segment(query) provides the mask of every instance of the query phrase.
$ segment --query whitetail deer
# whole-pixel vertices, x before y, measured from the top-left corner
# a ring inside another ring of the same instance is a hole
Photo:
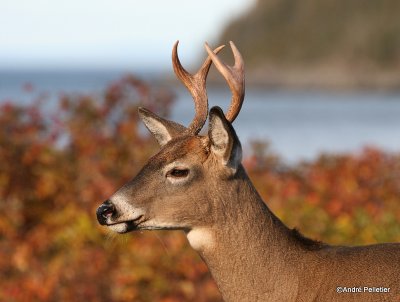
[[[119,233],[124,233],[135,230],[182,230],[186,233],[189,243],[201,256],[208,266],[224,299],[232,301],[400,301],[400,243],[382,244],[359,247],[332,246],[305,238],[295,230],[289,229],[270,211],[253,186],[241,164],[242,152],[241,145],[231,124],[239,113],[244,97],[244,64],[240,53],[231,41],[231,46],[235,61],[234,66],[229,66],[221,62],[217,55],[222,46],[213,51],[205,44],[209,56],[196,74],[190,74],[182,67],[177,54],[177,42],[174,47],[172,56],[174,71],[190,92],[194,100],[196,116],[188,127],[166,120],[143,108],[139,108],[139,114],[144,123],[162,147],[158,154],[152,157],[135,178],[126,184],[97,209],[98,222]],[[204,136],[198,135],[208,116],[208,102],[206,90],[206,78],[212,62],[225,78],[232,92],[231,105],[226,115],[218,106],[210,109],[208,134]]]

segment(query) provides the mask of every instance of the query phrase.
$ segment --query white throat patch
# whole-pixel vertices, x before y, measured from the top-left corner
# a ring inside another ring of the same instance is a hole
[[[211,231],[205,228],[195,228],[197,229],[192,229],[187,235],[188,240],[192,248],[196,250],[197,251],[203,251],[203,250],[212,248],[214,245],[214,239],[213,235]]]

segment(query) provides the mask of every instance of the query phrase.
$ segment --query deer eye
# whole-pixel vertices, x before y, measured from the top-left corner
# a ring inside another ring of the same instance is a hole
[[[179,178],[183,178],[189,175],[189,169],[181,168],[174,168],[167,172],[167,177]]]

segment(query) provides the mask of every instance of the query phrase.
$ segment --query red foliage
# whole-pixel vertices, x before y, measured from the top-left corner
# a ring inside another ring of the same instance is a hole
[[[388,154],[374,148],[365,148],[360,154],[330,155],[321,155],[315,162],[299,164],[293,167],[286,167],[270,155],[261,157],[254,155],[245,162],[250,174],[261,194],[268,203],[289,225],[299,227],[309,235],[333,243],[373,243],[379,241],[400,241],[400,226],[398,222],[400,218],[400,154]],[[257,169],[261,162],[262,169]],[[258,165],[253,164],[258,161]]]

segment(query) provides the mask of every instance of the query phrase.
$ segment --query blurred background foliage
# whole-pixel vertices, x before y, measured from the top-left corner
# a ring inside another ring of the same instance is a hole
[[[144,106],[163,116],[168,117],[175,96],[163,88],[152,87],[132,76],[127,76],[107,87],[101,96],[79,95],[60,95],[54,110],[44,110],[46,99],[34,96],[30,105],[21,106],[8,102],[2,104],[0,110],[0,208],[3,214],[0,224],[0,301],[221,301],[220,296],[205,265],[188,244],[184,235],[179,232],[139,232],[115,236],[98,225],[95,215],[97,206],[134,175],[158,148],[153,139],[144,131],[138,120],[137,107]],[[298,227],[305,235],[334,244],[365,244],[400,240],[400,154],[390,154],[369,147],[359,154],[321,155],[317,160],[286,166],[265,142],[252,142],[252,155],[244,159],[244,164],[253,182],[271,209],[291,227]]]

